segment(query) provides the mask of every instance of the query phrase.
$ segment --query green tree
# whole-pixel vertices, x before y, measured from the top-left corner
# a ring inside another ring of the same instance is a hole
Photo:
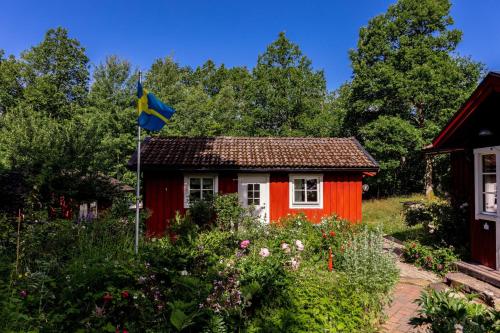
[[[116,56],[111,56],[106,58],[105,62],[97,66],[94,72],[93,81],[89,95],[89,107],[84,110],[82,116],[85,120],[84,124],[95,130],[95,135],[98,139],[98,144],[95,148],[95,159],[100,161],[100,170],[107,175],[115,177],[128,183],[133,183],[135,176],[125,167],[135,147],[136,133],[136,119],[135,100],[138,72],[133,70],[129,62]]]
[[[453,22],[450,12],[451,3],[447,0],[400,0],[390,7],[386,13],[371,19],[367,27],[361,28],[357,48],[349,53],[354,74],[351,86],[348,111],[345,120],[344,129],[348,134],[357,135],[361,128],[383,115],[398,117],[405,121],[418,130],[425,143],[430,141],[475,87],[483,71],[483,66],[470,59],[456,55],[456,49],[462,37],[462,33],[457,29],[451,29]],[[426,192],[432,189],[432,164],[429,159],[426,163]]]
[[[273,135],[277,136],[294,135],[306,135],[303,122],[313,117],[322,111],[326,94],[326,83],[323,71],[317,71],[312,68],[311,60],[304,55],[297,45],[288,40],[283,32],[279,34],[278,39],[268,46],[266,51],[258,57],[257,64],[252,73],[254,78],[251,100],[255,107],[253,117],[253,126],[252,130],[254,135]]]
[[[368,179],[372,185],[376,185],[377,196],[397,193],[403,189],[407,192],[418,189],[421,182],[421,172],[415,173],[415,166],[421,166],[420,151],[423,142],[419,130],[413,126],[407,121],[395,116],[380,116],[379,118],[369,123],[360,129],[359,134],[367,150],[371,152],[380,165],[380,173],[375,177]]]
[[[8,110],[18,104],[23,95],[23,81],[21,75],[21,67],[19,61],[13,56],[9,56],[8,58],[4,58],[4,51],[0,49],[0,115]]]
[[[89,75],[88,62],[85,50],[76,39],[70,38],[66,29],[62,28],[48,30],[43,41],[38,45],[22,53],[21,60],[23,67],[22,75],[25,86],[24,96],[26,104],[36,111],[44,112],[55,118],[66,118],[70,117],[75,107],[84,105],[87,96]]]

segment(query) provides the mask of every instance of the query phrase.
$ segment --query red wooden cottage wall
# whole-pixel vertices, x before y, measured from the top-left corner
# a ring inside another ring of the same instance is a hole
[[[491,221],[479,221],[475,219],[474,180],[474,159],[472,151],[460,151],[451,153],[450,157],[451,167],[451,197],[455,205],[459,206],[467,202],[469,216],[468,216],[470,236],[471,258],[491,268],[496,269],[496,244],[495,240],[496,230],[496,223]],[[486,222],[489,228],[486,231],[483,227]]]
[[[331,172],[323,174],[323,209],[291,209],[289,203],[289,173],[270,173],[270,221],[275,222],[289,214],[296,214],[302,212],[313,222],[319,222],[323,217],[335,214],[342,218],[355,222],[361,221],[362,177],[361,173],[341,173]],[[147,221],[147,234],[151,236],[162,236],[170,220],[175,217],[177,211],[181,214],[185,214],[184,201],[184,177],[182,173],[165,171],[166,172],[144,172],[144,206],[151,214]],[[218,176],[218,186],[219,194],[236,193],[238,189],[238,175],[234,172],[221,172]]]

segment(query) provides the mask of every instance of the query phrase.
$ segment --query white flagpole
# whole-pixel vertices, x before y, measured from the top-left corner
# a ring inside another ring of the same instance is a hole
[[[135,254],[138,254],[139,240],[139,230],[140,208],[140,166],[141,144],[141,129],[138,122],[137,127],[138,128],[137,135],[137,176],[136,199],[136,210],[135,233],[135,245],[134,250]],[[139,82],[141,82],[141,73],[139,70]]]

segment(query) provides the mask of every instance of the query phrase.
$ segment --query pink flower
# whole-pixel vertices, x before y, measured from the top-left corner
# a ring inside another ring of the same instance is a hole
[[[296,246],[298,251],[302,251],[304,250],[304,246],[302,242],[300,240],[296,240],[295,243]]]
[[[286,253],[288,253],[286,254],[290,253],[291,250],[289,244],[285,243],[282,243],[281,245],[281,249]]]
[[[250,245],[250,241],[248,240],[243,240],[240,244],[240,248],[245,249]]]
[[[270,251],[266,248],[261,248],[260,252],[259,253],[260,256],[264,257],[268,257],[270,255]]]
[[[21,290],[19,294],[21,298],[25,299],[25,297],[26,299],[28,294],[26,290]]]

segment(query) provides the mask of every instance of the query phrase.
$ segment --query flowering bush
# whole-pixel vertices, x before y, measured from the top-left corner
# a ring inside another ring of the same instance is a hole
[[[403,257],[407,262],[416,264],[418,266],[428,270],[433,271],[438,274],[443,275],[453,269],[453,265],[458,259],[451,248],[439,248],[435,249],[429,246],[425,246],[416,241],[410,241],[405,243],[405,247],[403,253]]]
[[[0,302],[3,321],[0,326],[1,331],[97,331],[101,332],[184,331],[188,332],[251,331],[305,331],[322,327],[335,331],[355,331],[367,326],[374,327],[380,312],[380,305],[393,280],[394,265],[379,250],[379,239],[360,227],[331,217],[316,225],[309,222],[304,215],[290,216],[282,220],[280,225],[265,225],[247,215],[241,217],[241,207],[229,207],[221,221],[215,220],[215,224],[199,226],[192,222],[192,216],[177,216],[171,225],[176,236],[142,241],[140,255],[133,255],[133,223],[127,219],[109,218],[81,224],[64,221],[33,224],[24,230],[20,272],[13,281],[0,285]],[[234,206],[234,199],[216,198],[219,213],[225,201]],[[334,270],[329,273],[327,266],[330,248],[334,261]],[[0,277],[13,276],[10,265],[7,273],[1,273]],[[0,258],[6,256],[12,259],[6,252],[0,252]]]

